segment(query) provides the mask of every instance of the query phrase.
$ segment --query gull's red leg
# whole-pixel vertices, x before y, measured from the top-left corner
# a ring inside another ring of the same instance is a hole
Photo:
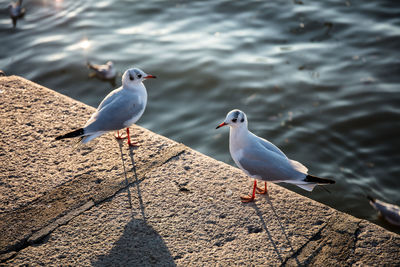
[[[119,132],[119,130],[117,130],[115,136],[116,139],[121,140],[119,139],[123,139],[126,137],[121,136]]]
[[[265,182],[265,184],[264,189],[258,187],[256,188],[257,194],[266,194],[268,193],[267,186],[267,182]]]
[[[128,140],[127,144],[131,147],[138,147],[137,142],[131,142],[129,130],[129,128],[126,128],[126,129]]]
[[[254,201],[255,197],[255,193],[257,186],[257,182],[255,179],[254,181],[252,195],[245,196],[241,196],[241,201],[244,202],[250,202]]]

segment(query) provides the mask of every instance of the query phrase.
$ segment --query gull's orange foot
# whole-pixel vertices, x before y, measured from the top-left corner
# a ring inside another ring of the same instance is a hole
[[[241,201],[245,203],[252,202],[254,201],[255,197],[255,193],[257,185],[257,181],[255,180],[254,179],[252,194],[247,196],[241,196]]]
[[[259,194],[268,194],[267,185],[265,181],[265,185],[264,188],[256,187],[256,193]]]
[[[257,187],[256,189],[256,193],[259,194],[268,194],[266,193],[269,192],[264,189]]]
[[[129,147],[136,148],[134,147],[139,147],[138,142],[131,142],[130,134],[129,132],[129,128],[126,128],[127,137],[128,139],[127,143]]]
[[[256,198],[250,195],[246,196],[241,196],[241,200],[243,203],[247,203],[255,201],[253,200]]]
[[[119,131],[116,131],[118,132],[114,135],[117,140],[121,140],[126,138],[128,137],[120,135]]]

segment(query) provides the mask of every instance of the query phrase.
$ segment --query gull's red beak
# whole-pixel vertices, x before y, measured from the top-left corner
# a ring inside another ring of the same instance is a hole
[[[148,75],[144,77],[145,79],[152,78],[156,78],[156,76],[152,75]]]
[[[216,129],[217,129],[226,125],[228,125],[224,122],[223,122],[217,126]]]

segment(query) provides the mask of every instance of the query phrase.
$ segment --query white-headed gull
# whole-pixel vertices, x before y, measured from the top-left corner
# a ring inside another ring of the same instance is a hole
[[[86,143],[107,132],[117,130],[117,138],[121,138],[119,134],[119,129],[126,128],[128,140],[128,145],[134,146],[130,140],[129,127],[141,117],[145,109],[147,101],[147,93],[143,81],[149,78],[156,78],[155,76],[147,74],[141,70],[136,68],[132,68],[127,70],[126,70],[122,77],[122,86],[119,88],[114,90],[105,97],[98,107],[96,111],[86,123],[83,127],[63,135],[56,137],[56,140],[75,137],[80,137],[81,143]]]
[[[114,65],[112,61],[108,61],[106,64],[102,65],[91,64],[90,62],[87,62],[87,66],[91,69],[94,70],[94,76],[95,74],[98,78],[108,80],[114,79],[116,76],[116,71]]]
[[[366,197],[370,200],[370,205],[376,210],[377,210],[384,219],[390,223],[396,226],[400,226],[400,207],[393,204],[390,204],[376,199],[369,196]]]
[[[25,8],[22,8],[22,1],[24,0],[19,0],[15,2],[11,2],[8,7],[9,10],[9,14],[11,18],[13,23],[13,27],[16,27],[17,19],[22,18],[25,14]]]
[[[244,112],[236,109],[229,112],[223,122],[216,127],[217,129],[226,125],[230,126],[230,132],[229,143],[230,153],[234,161],[248,176],[265,182],[264,190],[257,187],[257,180],[254,180],[253,190],[251,195],[241,197],[243,202],[250,202],[254,200],[256,191],[261,194],[267,194],[267,181],[277,183],[282,182],[294,184],[308,191],[312,191],[317,184],[334,184],[336,181],[317,177],[307,174],[308,169],[303,165],[297,161],[291,160],[277,147],[270,142],[251,133],[248,129],[248,124],[247,117]]]

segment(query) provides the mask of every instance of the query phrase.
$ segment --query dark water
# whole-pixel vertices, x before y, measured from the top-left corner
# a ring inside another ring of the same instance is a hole
[[[148,108],[138,124],[191,147],[219,160],[233,164],[228,150],[228,129],[215,130],[215,126],[223,120],[227,112],[237,107],[248,114],[250,130],[278,145],[288,156],[305,164],[313,174],[336,179],[337,184],[329,187],[330,194],[318,188],[311,194],[289,185],[290,189],[358,217],[389,227],[376,216],[364,195],[369,194],[391,203],[400,204],[400,2],[396,1],[175,1],[71,1],[26,1],[27,14],[14,31],[6,11],[7,1],[0,1],[3,10],[0,19],[0,68],[10,75],[14,74],[22,76],[93,106],[97,106],[100,101],[112,88],[109,83],[89,78],[85,63],[87,59],[98,64],[112,59],[121,73],[129,67],[136,66],[159,77],[146,83],[149,95]],[[89,46],[84,48],[84,39]]]

